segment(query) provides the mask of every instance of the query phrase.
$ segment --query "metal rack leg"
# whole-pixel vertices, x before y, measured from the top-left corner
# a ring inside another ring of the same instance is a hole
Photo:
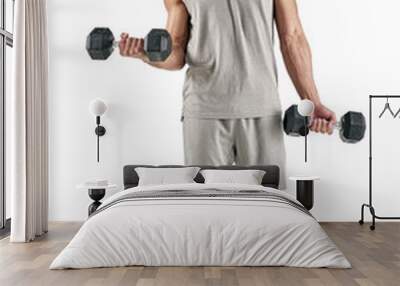
[[[361,220],[359,220],[359,224],[362,225],[364,224],[364,209],[365,207],[369,208],[372,218],[372,223],[370,227],[371,230],[374,231],[376,227],[376,220],[400,220],[400,217],[389,217],[381,216],[377,215],[375,209],[372,205],[368,204],[363,204],[361,208]]]
[[[372,218],[372,225],[370,227],[371,230],[375,230],[376,220],[377,217],[375,211],[374,207],[368,204],[363,204],[361,208],[361,220],[359,222],[360,225],[363,225],[364,223],[364,209],[365,207],[369,208]]]
[[[366,205],[367,204],[363,204],[361,207],[361,219],[359,220],[359,224],[362,225],[364,224],[364,209]]]
[[[371,224],[370,228],[372,231],[375,230],[375,224],[376,216],[374,207],[370,206],[369,206],[372,217],[372,226]]]

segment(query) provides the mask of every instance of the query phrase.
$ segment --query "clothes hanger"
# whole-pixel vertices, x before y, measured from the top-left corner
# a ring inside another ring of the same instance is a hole
[[[394,118],[399,114],[400,110],[396,113],[396,116],[395,114],[392,110],[390,106],[389,100],[388,96],[387,99],[386,97],[387,101],[383,110],[379,117],[380,118],[382,118],[386,111],[389,111],[390,113]]]

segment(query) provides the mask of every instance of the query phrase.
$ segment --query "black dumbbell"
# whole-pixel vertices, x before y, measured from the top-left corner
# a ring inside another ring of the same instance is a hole
[[[356,143],[360,141],[364,138],[366,129],[366,120],[363,114],[359,112],[348,111],[335,126],[340,132],[340,137],[344,143]],[[305,116],[303,112],[299,112],[297,105],[292,105],[285,113],[283,122],[284,128],[285,133],[290,136],[305,136],[309,134],[310,116]]]
[[[112,32],[109,28],[100,28],[98,27],[93,29],[87,38],[86,45],[86,49],[93,60],[105,60],[113,53],[114,49],[118,44]],[[160,61],[164,61],[168,58],[171,53],[172,49],[172,41],[170,35],[167,30],[161,29],[152,29],[149,33],[144,40],[144,50],[149,60],[155,62]]]

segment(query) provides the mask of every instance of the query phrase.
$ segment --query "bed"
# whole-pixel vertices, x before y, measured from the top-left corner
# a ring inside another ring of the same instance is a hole
[[[49,269],[75,269],[105,267],[140,266],[282,266],[316,268],[324,267],[333,268],[351,268],[350,264],[343,254],[330,239],[311,214],[298,202],[291,195],[279,190],[279,168],[275,166],[263,166],[241,167],[235,166],[221,167],[217,169],[230,170],[264,170],[265,174],[262,179],[262,185],[226,184],[205,184],[201,173],[196,176],[195,183],[146,186],[138,186],[139,177],[135,169],[139,167],[157,168],[166,166],[150,166],[129,165],[124,168],[124,190],[105,200],[98,210],[86,221],[73,239],[51,264]],[[200,166],[201,169],[216,169],[217,167]],[[183,166],[167,166],[174,168]]]

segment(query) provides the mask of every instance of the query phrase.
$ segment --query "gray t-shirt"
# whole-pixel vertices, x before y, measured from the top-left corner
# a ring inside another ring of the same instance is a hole
[[[189,66],[186,75],[183,94],[183,116],[197,118],[212,118],[225,119],[262,117],[281,114],[281,105],[277,88],[277,73],[273,47],[274,19],[274,0],[183,0],[191,17],[190,21],[191,27],[186,59]]]

